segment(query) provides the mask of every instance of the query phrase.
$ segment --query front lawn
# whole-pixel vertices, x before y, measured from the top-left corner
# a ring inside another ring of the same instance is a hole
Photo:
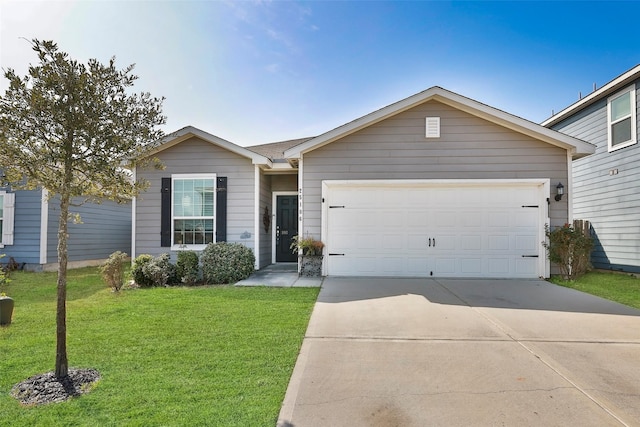
[[[319,288],[176,287],[129,290],[113,293],[104,285],[95,267],[69,271],[67,312],[69,367],[98,369],[102,377],[93,391],[70,401],[34,407],[24,407],[8,394],[12,386],[31,376],[53,370],[55,359],[55,311],[56,279],[54,273],[13,273],[12,282],[0,289],[16,300],[12,326],[0,328],[0,425],[23,426],[209,426],[274,426]]]
[[[591,272],[574,281],[567,281],[563,280],[558,276],[552,277],[550,281],[556,284],[574,289],[640,309],[640,279],[631,275],[609,272]]]

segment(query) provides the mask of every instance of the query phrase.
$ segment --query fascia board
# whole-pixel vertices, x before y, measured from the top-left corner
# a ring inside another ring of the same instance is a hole
[[[575,156],[584,156],[595,152],[595,146],[589,143],[549,129],[537,124],[444,89],[439,87],[433,87],[427,90],[395,103],[334,129],[326,133],[288,150],[284,154],[285,158],[292,159],[300,158],[301,154],[320,147],[362,129],[428,101],[435,100],[515,131],[568,150]]]
[[[350,122],[309,140],[304,143],[285,151],[283,156],[288,159],[296,158],[300,158],[301,154],[308,152],[372,125],[392,116],[412,108],[427,101],[435,95],[441,88],[435,87],[431,88],[373,112]]]
[[[454,93],[449,93],[447,97],[434,97],[434,99],[448,105],[504,127],[531,137],[568,150],[575,156],[579,157],[594,153],[596,148],[595,145],[553,130],[549,129],[538,124],[489,106],[459,95]]]
[[[605,98],[615,91],[628,85],[633,81],[640,78],[640,64],[631,69],[614,79],[600,88],[559,112],[541,123],[542,126],[549,127],[554,125],[583,109],[600,99]]]
[[[264,165],[271,167],[271,162],[268,158],[232,143],[216,136],[203,131],[192,126],[187,126],[167,136],[162,144],[144,155],[143,157],[149,157],[176,145],[194,136],[195,136],[209,143],[216,145],[229,151],[252,160],[252,164],[257,165]]]

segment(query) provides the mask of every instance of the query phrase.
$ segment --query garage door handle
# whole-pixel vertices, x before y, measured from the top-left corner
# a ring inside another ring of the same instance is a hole
[[[329,253],[329,256],[345,256],[345,254],[343,253]]]
[[[431,238],[429,238],[428,241],[428,246],[431,247]]]
[[[436,243],[436,239],[434,238],[429,238],[428,241],[428,246],[431,247],[435,247]]]
[[[436,240],[437,239],[433,238],[433,247],[437,246],[436,245]]]
[[[522,257],[531,258],[537,258],[540,256],[536,255],[522,255]]]

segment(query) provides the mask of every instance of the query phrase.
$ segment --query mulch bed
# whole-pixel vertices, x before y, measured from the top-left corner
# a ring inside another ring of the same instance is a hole
[[[50,372],[34,376],[12,387],[11,391],[11,395],[25,405],[38,405],[65,401],[72,397],[80,395],[89,392],[100,378],[99,372],[93,369],[69,369],[68,376],[61,378],[57,378],[53,372]]]

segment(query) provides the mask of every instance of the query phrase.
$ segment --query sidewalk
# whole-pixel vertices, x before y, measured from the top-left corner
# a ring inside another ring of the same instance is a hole
[[[272,264],[254,273],[247,279],[237,282],[235,286],[258,286],[281,287],[321,287],[324,277],[299,277],[297,269],[297,263],[279,263],[277,264]]]

